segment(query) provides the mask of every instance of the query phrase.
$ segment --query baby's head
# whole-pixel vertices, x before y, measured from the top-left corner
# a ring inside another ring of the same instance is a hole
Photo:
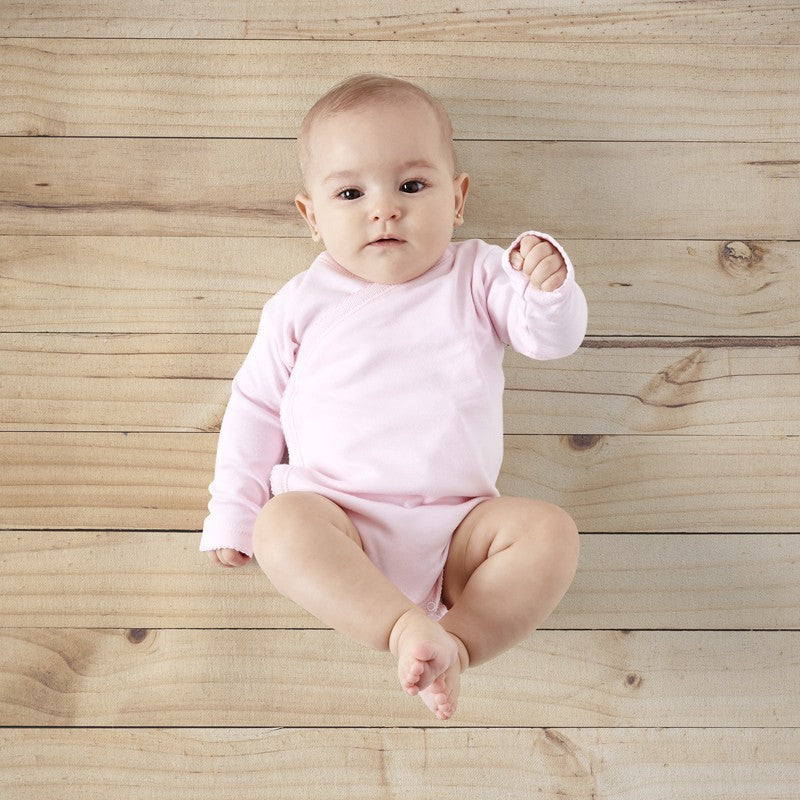
[[[423,89],[400,79],[378,75],[358,75],[333,88],[314,105],[303,122],[298,139],[305,191],[296,197],[296,205],[305,218],[316,241],[323,241],[330,255],[344,268],[367,281],[382,283],[401,283],[422,275],[440,259],[449,244],[454,226],[460,225],[469,183],[467,174],[456,175],[451,124],[445,109]]]
[[[311,156],[310,141],[310,134],[316,122],[324,117],[365,107],[370,105],[393,104],[404,101],[412,103],[416,101],[428,107],[433,113],[441,134],[442,142],[451,162],[451,169],[455,170],[455,158],[452,140],[452,125],[448,114],[439,101],[420,87],[407,81],[387,75],[367,73],[353,76],[335,86],[319,99],[315,103],[307,113],[301,125],[298,137],[299,152],[301,168],[305,179]]]

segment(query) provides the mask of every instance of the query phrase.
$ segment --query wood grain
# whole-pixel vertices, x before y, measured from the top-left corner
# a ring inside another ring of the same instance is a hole
[[[535,362],[509,350],[506,359],[505,429],[508,434],[566,434],[578,431],[587,434],[650,433],[780,435],[800,431],[800,339],[757,339],[758,346],[744,346],[748,340],[708,341],[633,340],[625,339],[589,339],[573,357],[550,362]],[[230,390],[230,383],[252,341],[252,336],[192,335],[0,334],[0,353],[6,374],[0,375],[0,405],[3,409],[2,430],[218,431]]]
[[[207,724],[211,713],[217,726],[274,725],[392,727],[436,722],[419,698],[409,698],[400,690],[393,656],[368,650],[329,630],[256,631],[21,629],[0,630],[0,714],[6,725],[59,726],[182,726]],[[799,668],[798,632],[691,632],[539,631],[509,652],[464,674],[457,721],[460,726],[552,726],[554,720],[565,726],[653,727],[676,726],[797,727],[800,722],[800,683],[785,680]]]
[[[319,250],[310,238],[93,236],[8,236],[3,237],[0,249],[0,277],[3,281],[0,331],[146,332],[157,333],[255,333],[263,303],[294,275],[307,268]],[[585,240],[565,238],[561,241],[573,260],[590,305],[589,334],[597,336],[800,336],[800,241],[689,241]],[[492,239],[492,243],[507,247],[509,239]]]
[[[787,532],[799,530],[796,507],[800,501],[796,459],[800,456],[800,437],[605,436],[577,435],[569,436],[508,436],[498,489],[505,494],[540,497],[567,508],[583,531],[632,531],[631,522],[635,520],[635,531],[716,532]]]
[[[527,142],[461,142],[456,150],[460,165],[473,179],[462,235],[511,239],[533,225],[558,237],[566,233],[575,238],[793,240],[797,234],[796,208],[800,207],[800,143],[775,143]],[[294,142],[269,140],[9,138],[0,139],[0,157],[5,163],[5,180],[0,189],[0,225],[7,234],[270,236],[303,236],[306,229],[292,202],[300,184]],[[530,175],[528,191],[519,191],[520,175]]]
[[[418,82],[440,99],[451,114],[456,139],[563,140],[797,141],[800,137],[800,47],[722,44],[705,46],[593,43],[520,43],[511,51],[506,43],[415,42],[193,41],[78,39],[8,40],[0,43],[0,100],[6,111],[0,119],[0,135],[71,136],[295,137],[305,111],[333,84],[360,70],[392,73]]]
[[[795,800],[800,779],[798,613],[800,439],[798,429],[800,134],[800,9],[790,0],[621,3],[562,0],[507,5],[371,0],[204,0],[32,3],[0,2],[0,315],[0,426],[38,429],[0,432],[0,791],[11,798],[304,797],[530,798]],[[334,80],[363,68],[398,72],[441,95],[455,122],[459,163],[473,178],[463,237],[478,236],[504,244],[526,227],[548,230],[566,243],[590,302],[590,338],[572,359],[542,366],[509,356],[503,492],[545,497],[570,509],[584,532],[577,580],[545,628],[494,662],[465,674],[459,715],[446,727],[398,689],[393,658],[351,644],[275,594],[255,564],[237,571],[214,569],[197,549],[226,387],[254,331],[264,300],[309,263],[316,251],[291,201],[300,184],[293,139],[302,112]]]
[[[173,530],[199,530],[208,498],[206,488],[212,477],[216,436],[201,434],[75,434],[53,432],[46,434],[0,434],[0,504],[0,527],[151,528]]]
[[[505,430],[510,434],[581,432],[587,434],[663,433],[690,434],[793,434],[800,430],[800,340],[763,340],[761,347],[737,346],[741,340],[688,341],[617,339],[588,339],[577,353],[569,358],[551,362],[534,362],[510,350],[506,359]]]
[[[401,40],[542,42],[608,41],[717,43],[723,41],[746,45],[761,43],[800,44],[797,6],[790,0],[745,3],[726,0],[695,0],[688,6],[664,0],[627,6],[611,0],[595,0],[587,7],[569,0],[547,0],[534,4],[491,4],[481,0],[460,0],[459,5],[433,0],[422,7],[414,0],[358,0],[344,4],[335,0],[205,0],[200,7],[188,0],[177,0],[166,7],[157,0],[98,0],[90,4],[73,0],[43,7],[18,0],[6,0],[0,32],[10,36],[129,38],[181,38],[343,40]]]
[[[320,628],[319,621],[277,593],[255,563],[234,571],[215,567],[198,550],[199,534],[150,531],[0,531],[0,627],[237,628]],[[558,608],[542,627],[548,629],[800,629],[797,588],[800,583],[800,536],[794,534],[728,535],[678,534],[583,534],[578,574]]]
[[[794,800],[800,775],[796,754],[800,743],[797,730],[647,729],[524,728],[520,729],[276,729],[252,728],[234,731],[215,728],[110,730],[106,729],[0,729],[0,782],[12,788],[17,800],[35,800],[56,794],[64,800],[105,800],[115,787],[123,787],[129,800],[148,800],[157,794],[177,800],[217,800],[222,797],[256,800],[267,796],[298,800],[319,796],[320,775],[325,775],[325,797],[333,800],[409,795],[424,800],[526,800],[539,794],[568,800],[642,800],[642,786],[647,786],[647,800],[673,800],[678,785],[683,797],[735,800]]]
[[[577,434],[573,435],[508,435],[505,439],[505,457],[498,485],[500,493],[542,498],[568,509],[583,532],[800,532],[800,493],[796,476],[800,473],[800,436],[601,436]],[[10,529],[33,528],[81,528],[167,530],[199,530],[205,517],[217,439],[213,433],[79,433],[55,432],[0,433],[0,527]]]

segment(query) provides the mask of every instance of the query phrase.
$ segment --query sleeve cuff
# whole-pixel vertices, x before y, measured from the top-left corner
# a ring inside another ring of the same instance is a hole
[[[233,549],[252,557],[253,553],[252,542],[252,529],[240,526],[228,527],[220,527],[209,517],[205,522],[199,549],[202,552],[225,548]]]

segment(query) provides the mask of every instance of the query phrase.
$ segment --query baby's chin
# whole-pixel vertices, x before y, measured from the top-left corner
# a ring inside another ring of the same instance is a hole
[[[388,272],[377,270],[361,277],[375,284],[388,285],[399,285],[407,283],[420,278],[432,269],[432,265],[423,269],[411,269],[407,271],[399,270]]]
[[[407,283],[421,277],[429,271],[438,261],[433,264],[422,268],[416,265],[402,266],[404,265],[383,264],[377,263],[373,265],[351,265],[337,261],[338,266],[346,272],[367,282],[383,285],[397,285]]]
[[[434,259],[429,254],[420,265],[420,260],[399,258],[397,252],[381,252],[375,253],[375,258],[368,258],[353,266],[343,265],[347,271],[369,282],[384,285],[395,285],[407,283],[423,276],[439,264],[446,253],[446,249]]]

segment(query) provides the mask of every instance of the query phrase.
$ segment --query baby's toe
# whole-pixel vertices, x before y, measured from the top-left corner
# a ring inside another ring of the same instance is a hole
[[[413,661],[402,667],[400,673],[401,685],[407,692],[414,695],[418,693],[419,689],[418,684],[423,673],[424,669],[423,665],[417,661]]]
[[[445,721],[451,718],[455,710],[452,704],[448,703],[445,703],[438,706],[435,714],[439,720]]]

